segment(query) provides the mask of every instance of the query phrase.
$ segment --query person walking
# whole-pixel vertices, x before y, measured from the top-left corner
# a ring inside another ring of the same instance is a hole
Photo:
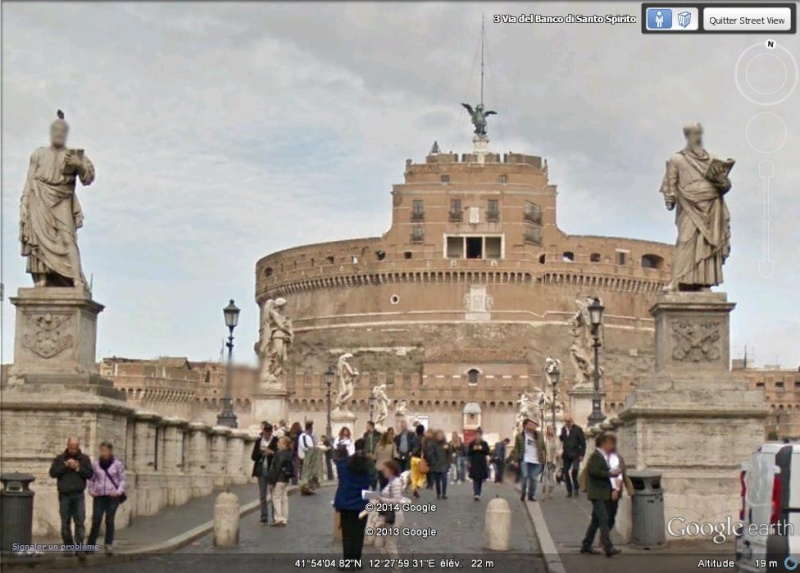
[[[340,571],[351,571],[361,569],[354,564],[361,560],[367,518],[359,515],[366,509],[367,501],[362,498],[362,491],[369,489],[371,476],[372,462],[363,452],[363,441],[359,439],[355,445],[355,453],[351,456],[339,458],[336,462],[338,480],[338,484],[334,500],[334,509],[339,512],[342,534],[343,559],[350,562],[349,566],[339,568]]]
[[[272,492],[267,479],[270,465],[277,450],[278,438],[274,435],[272,425],[265,421],[261,423],[261,432],[259,438],[255,442],[251,454],[251,458],[253,465],[251,476],[257,478],[260,504],[260,524],[264,525],[268,523],[269,513],[269,504],[272,500]]]
[[[292,439],[293,449],[293,463],[295,470],[292,480],[292,485],[297,485],[300,476],[301,462],[299,454],[300,437],[303,433],[302,427],[299,422],[294,422],[290,427],[288,435]]]
[[[414,450],[414,444],[416,439],[416,434],[409,429],[406,421],[402,419],[400,426],[400,430],[395,438],[395,444],[397,449],[398,455],[397,459],[402,472],[406,471],[410,469],[410,461],[411,455]]]
[[[612,497],[612,479],[621,475],[621,469],[610,470],[608,459],[614,448],[614,442],[608,434],[599,434],[596,439],[596,448],[588,460],[585,470],[587,498],[592,502],[592,510],[591,519],[582,542],[580,553],[585,554],[598,554],[592,547],[596,534],[600,530],[600,541],[608,558],[620,553],[619,549],[613,547],[610,537],[610,518],[609,514]]]
[[[416,499],[420,497],[419,490],[425,487],[427,482],[427,474],[429,469],[427,460],[424,460],[423,439],[425,432],[424,425],[420,424],[416,426],[415,437],[412,442],[412,446],[410,462],[410,482],[412,494]]]
[[[461,437],[457,432],[453,432],[449,446],[454,468],[453,475],[453,483],[464,483],[466,480],[466,447]]]
[[[483,482],[489,477],[489,468],[490,448],[487,442],[483,440],[483,433],[481,428],[478,428],[473,441],[469,444],[468,449],[467,459],[469,471],[469,476],[472,480],[473,484],[473,494],[476,501],[480,500]]]
[[[545,437],[546,455],[546,464],[544,465],[542,485],[544,492],[543,499],[552,499],[554,494],[556,484],[557,466],[559,456],[557,443],[555,439],[555,433],[552,426],[547,426]]]
[[[404,521],[404,513],[402,508],[406,501],[402,494],[401,468],[395,460],[389,460],[380,465],[380,473],[385,484],[381,490],[379,502],[396,508],[381,513],[382,520],[381,527],[392,528],[387,530],[392,534],[376,537],[376,545],[393,565],[391,569],[392,573],[399,573],[400,569],[397,563],[398,559],[398,541],[400,536],[394,533],[402,528]]]
[[[124,465],[120,459],[114,457],[112,443],[104,442],[99,445],[99,456],[92,466],[93,473],[88,482],[89,493],[93,500],[92,521],[87,545],[92,546],[96,545],[102,523],[105,515],[104,547],[106,554],[112,555],[115,530],[115,514],[120,504],[126,500],[125,489],[126,484]]]
[[[586,453],[586,441],[584,432],[582,428],[574,423],[573,417],[568,414],[565,417],[565,424],[562,428],[559,437],[562,447],[562,455],[564,479],[567,487],[567,497],[578,497],[579,493],[578,481],[578,477],[580,473],[580,464]]]
[[[495,483],[503,483],[505,463],[507,454],[507,445],[509,442],[508,437],[504,440],[498,441],[495,445],[492,454],[492,460],[495,470]]]
[[[428,451],[435,440],[434,431],[429,428],[425,432],[422,438],[422,450],[424,458],[428,461],[429,470],[425,475],[426,489],[433,490],[434,488],[434,478],[433,473],[430,469],[430,459],[428,456]]]
[[[536,496],[537,479],[546,461],[546,449],[543,436],[537,429],[537,422],[527,417],[523,423],[523,430],[516,436],[513,457],[519,468],[521,487],[521,500],[525,502],[527,490],[527,501],[536,501]]]
[[[329,436],[323,436],[321,439],[322,445],[324,449],[325,464],[327,480],[332,481],[334,480],[333,465],[333,442]]]
[[[277,439],[276,452],[269,467],[267,479],[272,490],[273,514],[273,526],[286,526],[288,522],[289,512],[288,486],[294,472],[291,449],[293,445],[287,435]]]
[[[444,433],[440,431],[435,431],[433,437],[429,440],[426,454],[429,465],[429,472],[432,476],[436,491],[437,499],[447,499],[447,473],[449,464],[448,460],[447,443]]]
[[[49,475],[57,480],[57,485],[61,523],[61,533],[63,544],[68,546],[79,545],[83,544],[85,532],[85,490],[87,486],[87,481],[92,477],[94,472],[90,458],[81,452],[79,439],[71,436],[68,440],[65,451],[56,456],[49,471]],[[85,551],[77,549],[76,553],[79,559],[83,560],[87,557]],[[74,521],[74,536],[71,528]]]
[[[375,450],[375,464],[377,468],[383,468],[387,462],[396,460],[397,456],[396,446],[394,440],[394,431],[390,427],[381,437]],[[383,471],[378,472],[379,487],[382,491],[388,483]],[[397,468],[401,467],[397,463]],[[397,475],[400,475],[400,470]]]
[[[609,516],[609,530],[614,528],[620,500],[624,493],[627,492],[629,496],[633,496],[633,486],[631,481],[627,474],[625,462],[617,450],[617,439],[615,435],[609,433],[608,437],[611,442],[611,450],[607,458],[610,472],[619,471],[620,475],[610,478],[611,487],[612,489],[608,512]]]

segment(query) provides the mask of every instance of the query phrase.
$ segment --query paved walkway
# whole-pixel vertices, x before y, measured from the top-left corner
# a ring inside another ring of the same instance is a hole
[[[590,520],[591,505],[584,495],[576,499],[568,499],[564,489],[558,489],[554,499],[528,504],[532,512],[543,517],[536,528],[540,540],[550,537],[554,545],[545,548],[550,573],[583,573],[587,571],[594,573],[680,573],[700,570],[709,571],[731,571],[731,567],[700,566],[701,560],[733,560],[733,544],[716,545],[709,541],[688,542],[668,539],[668,548],[661,550],[638,550],[629,545],[623,545],[617,533],[612,531],[612,540],[622,553],[610,559],[602,555],[583,555],[579,553],[582,539]],[[597,549],[599,542],[599,533],[594,545]]]
[[[514,491],[507,486],[486,484],[482,501],[473,501],[470,484],[450,485],[447,500],[437,501],[433,492],[427,491],[413,503],[435,506],[435,511],[408,513],[404,527],[427,533],[427,537],[409,535],[401,538],[399,545],[401,559],[408,560],[401,569],[406,573],[429,571],[463,571],[480,568],[531,573],[545,573],[532,525]],[[323,488],[314,496],[293,495],[290,499],[289,525],[281,528],[259,525],[257,511],[242,518],[239,547],[233,548],[214,548],[211,535],[202,536],[176,553],[152,555],[130,562],[106,563],[101,570],[111,573],[131,573],[143,571],[147,573],[208,573],[219,571],[235,571],[241,573],[314,569],[333,572],[341,555],[341,543],[333,539],[333,488]],[[484,519],[487,503],[496,496],[506,498],[512,509],[512,527],[511,546],[509,552],[493,552],[484,548]],[[365,570],[384,571],[389,569],[378,561],[382,555],[373,547],[366,547],[363,562]]]

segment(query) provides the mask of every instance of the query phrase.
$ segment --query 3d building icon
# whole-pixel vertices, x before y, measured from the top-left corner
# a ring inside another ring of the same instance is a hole
[[[685,28],[689,26],[691,22],[691,12],[687,11],[683,11],[678,14],[678,23],[681,27]]]

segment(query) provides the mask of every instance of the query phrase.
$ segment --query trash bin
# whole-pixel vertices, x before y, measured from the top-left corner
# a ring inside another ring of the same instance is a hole
[[[32,543],[33,504],[34,492],[29,489],[30,484],[35,479],[33,475],[20,473],[9,473],[0,475],[2,486],[0,493],[0,551],[5,552],[14,551],[14,544],[28,545]]]
[[[634,490],[631,513],[632,521],[631,541],[632,545],[646,549],[658,549],[666,547],[666,543],[663,490],[661,486],[661,473],[649,470],[629,471],[628,476],[632,483]]]

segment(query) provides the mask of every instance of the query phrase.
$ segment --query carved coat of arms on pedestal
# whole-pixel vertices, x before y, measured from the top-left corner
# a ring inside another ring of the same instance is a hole
[[[41,314],[27,315],[28,326],[29,332],[23,336],[22,345],[40,357],[47,359],[54,357],[74,345],[74,338],[69,332],[71,321],[71,316],[47,313]]]

